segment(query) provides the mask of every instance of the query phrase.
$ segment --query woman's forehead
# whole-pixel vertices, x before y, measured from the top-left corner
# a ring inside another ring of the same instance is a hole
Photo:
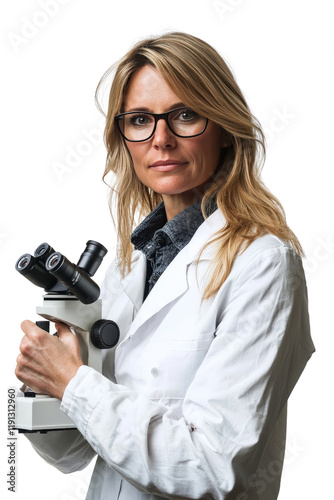
[[[131,77],[124,97],[124,109],[127,111],[138,110],[138,105],[141,110],[156,112],[164,112],[155,108],[160,107],[172,107],[176,104],[182,103],[181,100],[168,85],[157,69],[149,65],[145,65],[137,70]]]

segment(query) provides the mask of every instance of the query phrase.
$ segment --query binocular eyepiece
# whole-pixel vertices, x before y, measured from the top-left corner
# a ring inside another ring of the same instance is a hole
[[[55,251],[49,244],[43,243],[37,247],[33,256],[29,254],[22,255],[18,260],[15,267],[17,271],[37,286],[44,288],[46,292],[53,293],[65,293],[75,295],[79,300],[85,304],[89,304],[94,302],[99,298],[100,290],[98,285],[90,278],[95,274],[107,252],[107,248],[95,241],[89,240],[77,264],[71,263],[65,256],[60,253]]]

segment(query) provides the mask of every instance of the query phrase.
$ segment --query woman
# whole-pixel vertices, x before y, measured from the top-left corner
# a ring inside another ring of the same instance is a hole
[[[121,331],[121,340],[116,350],[107,351],[102,375],[83,365],[75,338],[64,325],[57,325],[59,338],[48,336],[29,321],[22,324],[24,333],[16,370],[17,377],[36,391],[46,391],[62,400],[62,410],[71,417],[79,430],[29,436],[32,444],[43,458],[64,472],[81,470],[98,454],[88,499],[194,499],[273,500],[278,494],[284,453],[287,399],[314,349],[309,331],[306,287],[300,256],[302,252],[299,242],[287,225],[281,205],[259,180],[259,160],[264,151],[263,134],[225,62],[213,48],[195,37],[181,33],[171,33],[138,43],[118,64],[110,92],[105,136],[108,153],[105,175],[114,171],[113,199],[116,195],[119,245],[117,261],[108,269],[102,292],[104,316],[117,322]],[[144,220],[133,232],[135,215]],[[108,70],[98,89],[109,75]]]

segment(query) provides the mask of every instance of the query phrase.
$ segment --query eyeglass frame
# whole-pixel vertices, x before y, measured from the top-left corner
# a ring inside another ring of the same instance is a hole
[[[181,108],[176,108],[164,113],[156,114],[158,113],[152,113],[144,111],[133,111],[122,113],[117,114],[114,118],[117,124],[119,130],[124,139],[129,142],[144,142],[149,140],[154,134],[157,126],[157,122],[161,119],[165,121],[168,127],[175,136],[182,138],[189,138],[196,137],[203,134],[207,127],[209,119],[205,118],[206,122],[203,130],[199,133],[194,135],[186,136],[182,136],[173,131],[168,121],[168,117],[171,113],[191,108],[183,107],[179,107]],[[122,131],[119,122],[121,117],[125,116],[131,114],[141,114],[153,116],[155,121],[152,133],[146,139],[136,140],[132,140],[127,138]]]

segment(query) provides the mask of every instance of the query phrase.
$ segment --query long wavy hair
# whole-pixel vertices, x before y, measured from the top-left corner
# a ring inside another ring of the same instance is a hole
[[[103,112],[100,100],[103,86],[114,72],[109,98],[104,138],[107,149],[107,159],[103,179],[113,171],[113,180],[110,189],[110,209],[118,234],[118,244],[117,255],[123,276],[130,270],[133,247],[130,238],[135,224],[149,213],[162,201],[162,196],[141,183],[135,173],[128,149],[115,124],[115,115],[123,111],[123,104],[131,76],[142,66],[151,65],[157,70],[172,90],[185,105],[218,125],[228,133],[231,143],[223,155],[220,167],[202,200],[202,213],[207,218],[213,199],[227,222],[207,244],[215,244],[217,251],[211,263],[209,276],[202,299],[207,299],[216,293],[229,275],[236,256],[243,251],[259,236],[270,233],[286,241],[302,256],[303,252],[298,240],[287,224],[284,211],[280,203],[264,185],[260,178],[260,173],[265,157],[265,138],[259,122],[252,114],[238,85],[228,65],[217,51],[201,39],[182,32],[171,32],[161,36],[149,38],[139,42],[115,65],[104,74],[97,87],[96,100],[98,108]]]

